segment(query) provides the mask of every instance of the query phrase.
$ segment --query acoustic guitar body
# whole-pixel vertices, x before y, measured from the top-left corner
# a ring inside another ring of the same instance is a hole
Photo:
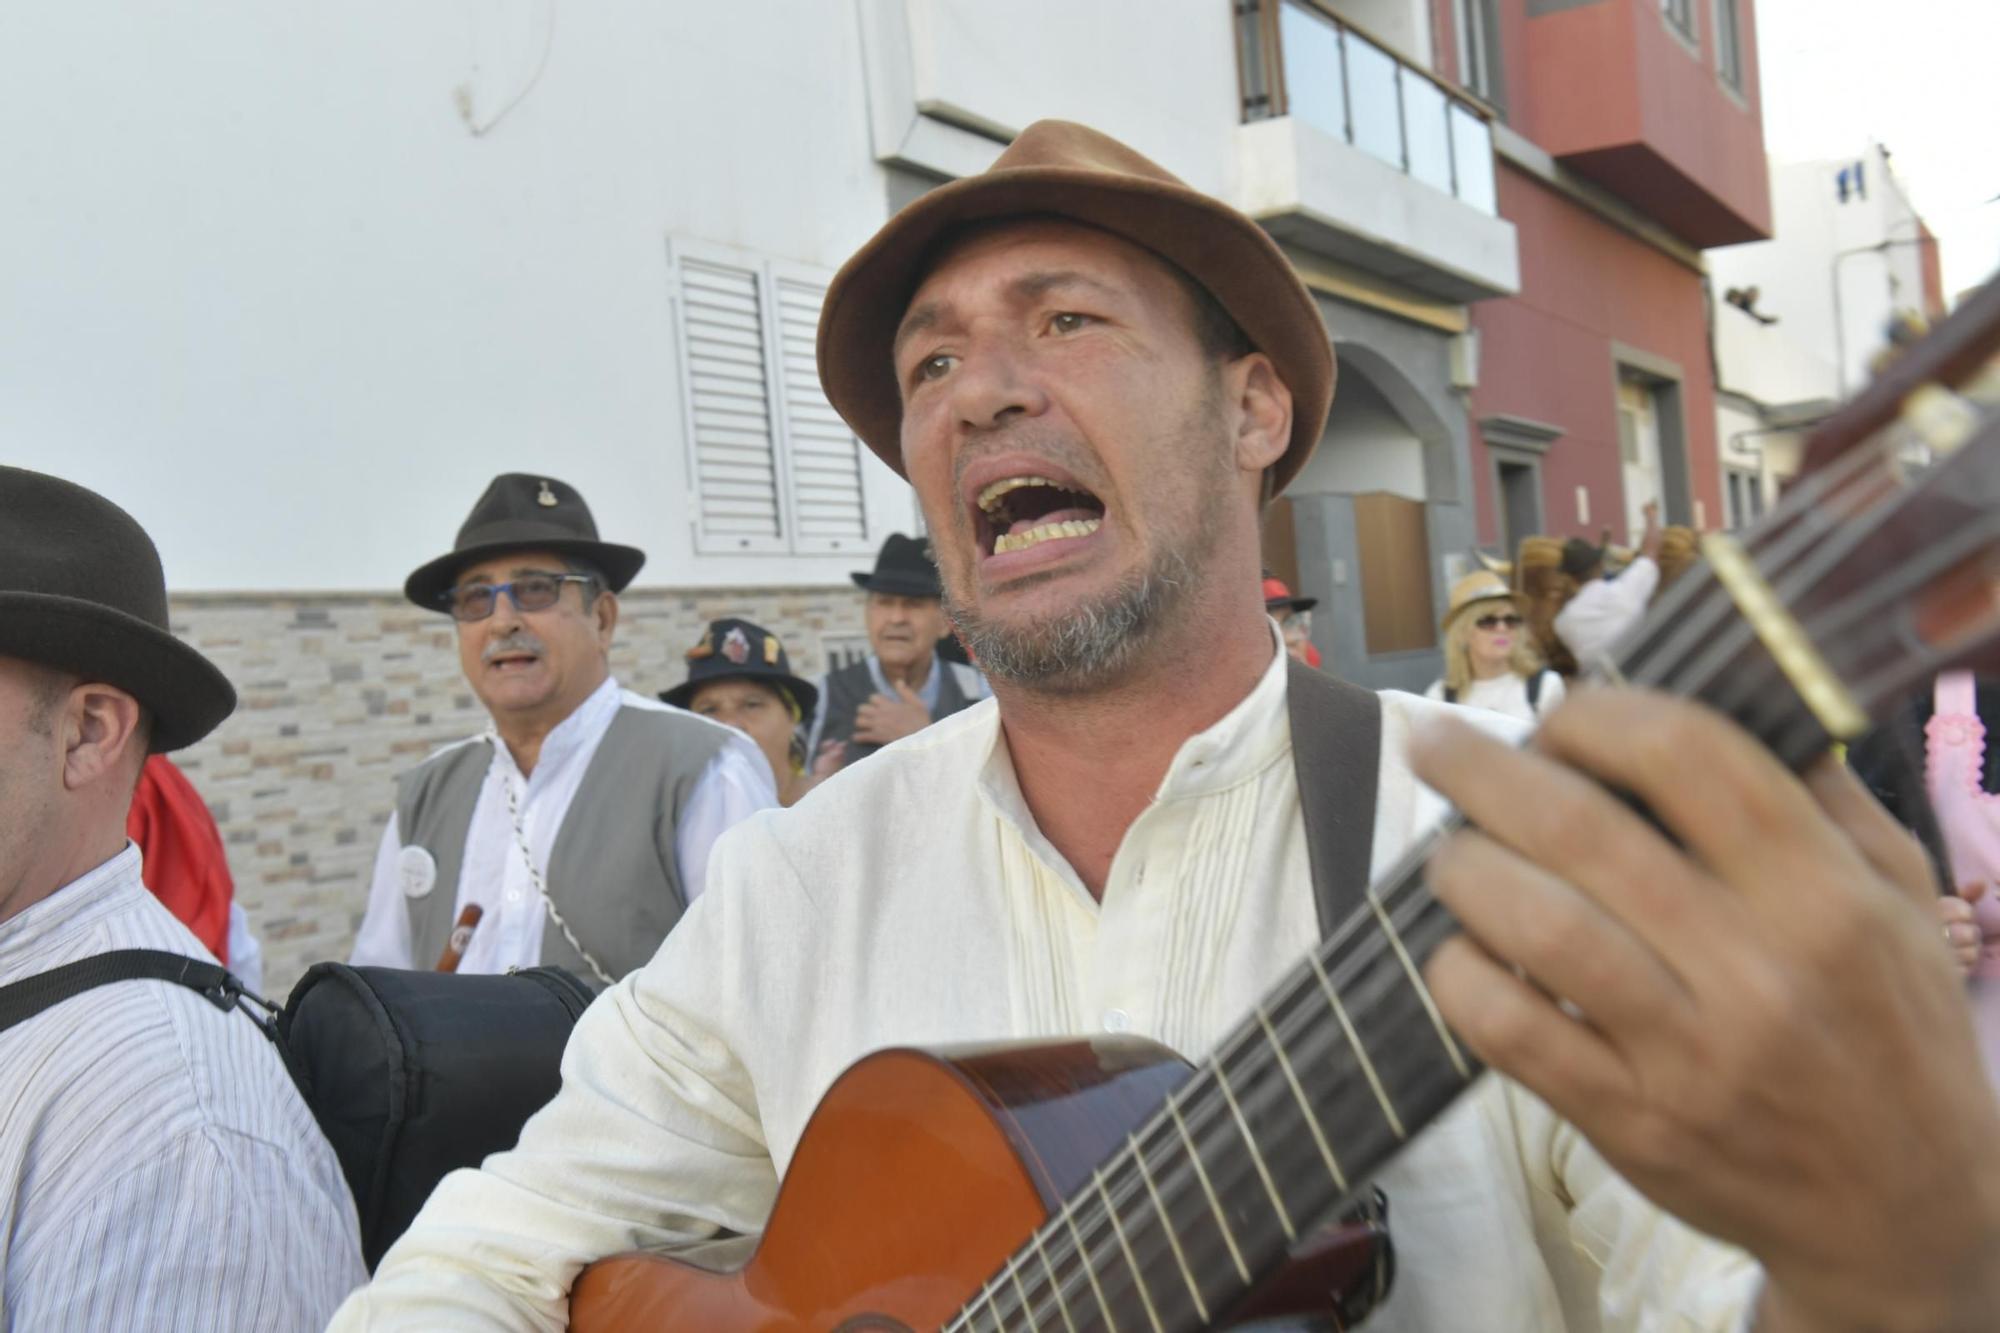
[[[895,1049],[868,1056],[846,1071],[820,1102],[797,1147],[765,1232],[670,1255],[636,1253],[599,1261],[585,1270],[572,1292],[571,1327],[578,1333],[794,1333],[927,1333],[951,1319],[999,1267],[1191,1071],[1164,1047],[1135,1038],[1108,1038],[1048,1045],[1011,1045],[947,1054]],[[1327,1232],[1245,1304],[1243,1318],[1320,1313],[1373,1266],[1381,1236],[1356,1228]]]

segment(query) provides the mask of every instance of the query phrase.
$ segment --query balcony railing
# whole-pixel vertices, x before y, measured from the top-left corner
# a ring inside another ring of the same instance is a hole
[[[1308,0],[1236,0],[1243,118],[1246,122],[1289,115],[1370,154],[1487,215],[1497,215],[1491,129],[1486,112],[1419,67],[1405,61]]]

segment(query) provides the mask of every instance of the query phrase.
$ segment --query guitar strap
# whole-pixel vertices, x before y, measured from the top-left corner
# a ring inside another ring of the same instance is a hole
[[[1287,698],[1296,778],[1322,938],[1328,937],[1341,922],[1365,904],[1370,877],[1382,731],[1380,698],[1372,691],[1345,682],[1291,659],[1288,666]]]

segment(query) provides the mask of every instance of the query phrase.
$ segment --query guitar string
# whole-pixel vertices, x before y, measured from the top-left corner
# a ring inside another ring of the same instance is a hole
[[[1078,1209],[1070,1208],[1070,1222],[1080,1231],[1098,1232],[1108,1227],[1108,1232],[1078,1246],[1079,1253],[1061,1255],[1065,1263],[1074,1261],[1084,1267],[1101,1270],[1105,1266],[1098,1261],[1099,1254],[1108,1256],[1108,1246],[1116,1243],[1115,1224],[1110,1224],[1109,1214],[1090,1217],[1088,1229]],[[1255,1042],[1241,1039],[1253,1035],[1240,1030],[1228,1037],[1181,1090],[1186,1092],[1207,1073],[1211,1065],[1220,1066],[1240,1057],[1247,1051],[1255,1052]],[[1813,490],[1831,492],[1841,489],[1841,484],[1873,464],[1875,460],[1866,456],[1870,452],[1864,449],[1844,457],[1855,460],[1850,468],[1824,470],[1815,476],[1822,480]],[[1693,587],[1680,598],[1684,601],[1705,601],[1709,607],[1719,609],[1725,617],[1734,610],[1725,593],[1718,599],[1712,595],[1720,589],[1709,575],[1700,582],[1707,584],[1697,592]],[[1181,1154],[1170,1154],[1168,1170],[1152,1172],[1162,1195],[1179,1194],[1184,1187],[1178,1177],[1191,1174],[1191,1170],[1176,1169],[1176,1160]],[[1216,1099],[1206,1106],[1198,1106],[1192,1097],[1180,1106],[1185,1118],[1197,1120],[1222,1120],[1227,1113],[1226,1105],[1215,1104]],[[1122,1177],[1127,1173],[1119,1169],[1135,1150],[1144,1151],[1148,1135],[1142,1132],[1133,1136],[1135,1141],[1125,1149],[1109,1158],[1104,1169],[1107,1174],[1115,1172]],[[1780,547],[1793,546],[1807,553],[1825,539],[1826,532],[1808,532],[1805,541],[1774,541],[1769,544]],[[1384,896],[1397,895],[1416,886],[1419,880],[1405,877],[1390,885]],[[1244,1162],[1243,1172],[1247,1177],[1249,1170],[1247,1154],[1232,1150],[1224,1160]],[[1790,529],[1797,526],[1798,515],[1789,515],[1796,521],[1779,527],[1774,535],[1780,538],[1791,536]],[[1809,491],[1799,497],[1801,504],[1814,503],[1827,497],[1814,495]],[[1661,658],[1654,657],[1655,672],[1663,676],[1669,673],[1671,667],[1659,665]],[[1165,1228],[1174,1226],[1171,1216],[1161,1216],[1158,1226]],[[1018,1313],[1020,1305],[1019,1299],[1009,1294],[1007,1303]],[[1783,565],[1790,563],[1784,557],[1793,553],[1786,551],[1773,564]],[[1772,515],[1775,526],[1785,515],[1780,510]],[[1345,1044],[1329,1040],[1328,1045],[1338,1050]],[[1065,1273],[1063,1286],[1068,1286],[1073,1276]],[[1260,1086],[1269,1084],[1269,1078],[1260,1078],[1256,1080]],[[1762,553],[1758,543],[1753,542],[1752,549]],[[1301,1057],[1308,1060],[1312,1058],[1302,1052]],[[1324,1026],[1310,1030],[1324,1031]],[[1280,990],[1288,990],[1289,986],[1280,986]],[[1681,592],[1679,588],[1669,592]],[[1149,1232],[1156,1228],[1148,1227]]]
[[[1044,1236],[1053,1235],[1058,1245],[1042,1247],[1080,1250],[1080,1254],[1063,1253],[1064,1261],[1086,1262],[1097,1269],[1101,1277],[1108,1265],[1115,1272],[1119,1265],[1108,1262],[1120,1256],[1112,1255],[1108,1237],[1098,1236],[1095,1243],[1073,1248],[1064,1244],[1068,1221],[1058,1216],[1045,1225]],[[1194,1174],[1184,1155],[1170,1152],[1166,1158],[1169,1168],[1153,1172],[1163,1194],[1189,1189]],[[1312,1003],[1302,987],[1298,993],[1274,1002],[1273,1008],[1283,1016],[1282,1027],[1287,1034],[1309,1022]],[[1233,1148],[1233,1128],[1224,1125],[1219,1133],[1200,1133],[1196,1151],[1203,1145],[1213,1147],[1218,1139],[1232,1146],[1222,1159],[1237,1166],[1231,1177],[1232,1184],[1238,1176],[1246,1185],[1253,1175],[1246,1156]],[[1205,1105],[1190,1101],[1177,1104],[1189,1111],[1190,1120],[1222,1120],[1227,1110],[1216,1101]],[[1079,1230],[1093,1231],[1106,1223],[1100,1206],[1087,1209],[1070,1209]],[[1072,1289],[1089,1301],[1081,1272],[1069,1271],[1063,1274],[1060,1282],[1066,1292]],[[1271,1101],[1289,1096],[1282,1087],[1260,1079],[1259,1088]],[[1330,1052],[1345,1054],[1349,1050],[1344,1042],[1329,1036],[1326,1044]],[[1166,1242],[1163,1236],[1150,1246],[1152,1256],[1163,1261]],[[1255,1054],[1255,1046],[1227,1054],[1232,1067],[1247,1054]],[[1391,969],[1390,955],[1382,951],[1369,964]],[[1386,997],[1407,996],[1409,987],[1385,988]],[[1048,1296],[1037,1296],[1031,1310],[1039,1310],[1047,1306]],[[1127,1206],[1138,1206],[1137,1194],[1120,1204],[1122,1216]],[[1365,934],[1348,942],[1366,948],[1370,937]],[[1019,1309],[1020,1301],[1010,1295],[1007,1304],[1011,1313]],[[1351,970],[1336,958],[1331,965],[1342,972]],[[1154,1147],[1143,1134],[1136,1137],[1149,1149]],[[1397,885],[1405,893],[1415,885]],[[1302,1053],[1302,1058],[1311,1060],[1316,1053]],[[1442,905],[1435,905],[1436,914],[1444,915]],[[1146,1157],[1149,1167],[1154,1158],[1150,1150]],[[1211,1107],[1216,1111],[1213,1115],[1202,1114]],[[1162,1218],[1162,1226],[1175,1225]],[[1169,1204],[1168,1213],[1176,1212]]]

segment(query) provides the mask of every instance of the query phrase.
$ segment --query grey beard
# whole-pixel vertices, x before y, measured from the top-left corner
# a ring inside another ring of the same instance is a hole
[[[1074,607],[1062,616],[1019,629],[985,621],[976,610],[955,603],[947,590],[943,606],[980,670],[1007,682],[1046,692],[1075,693],[1099,687],[1128,668],[1195,582],[1195,568],[1186,553],[1170,549],[1163,552],[1151,565],[1097,601]]]

